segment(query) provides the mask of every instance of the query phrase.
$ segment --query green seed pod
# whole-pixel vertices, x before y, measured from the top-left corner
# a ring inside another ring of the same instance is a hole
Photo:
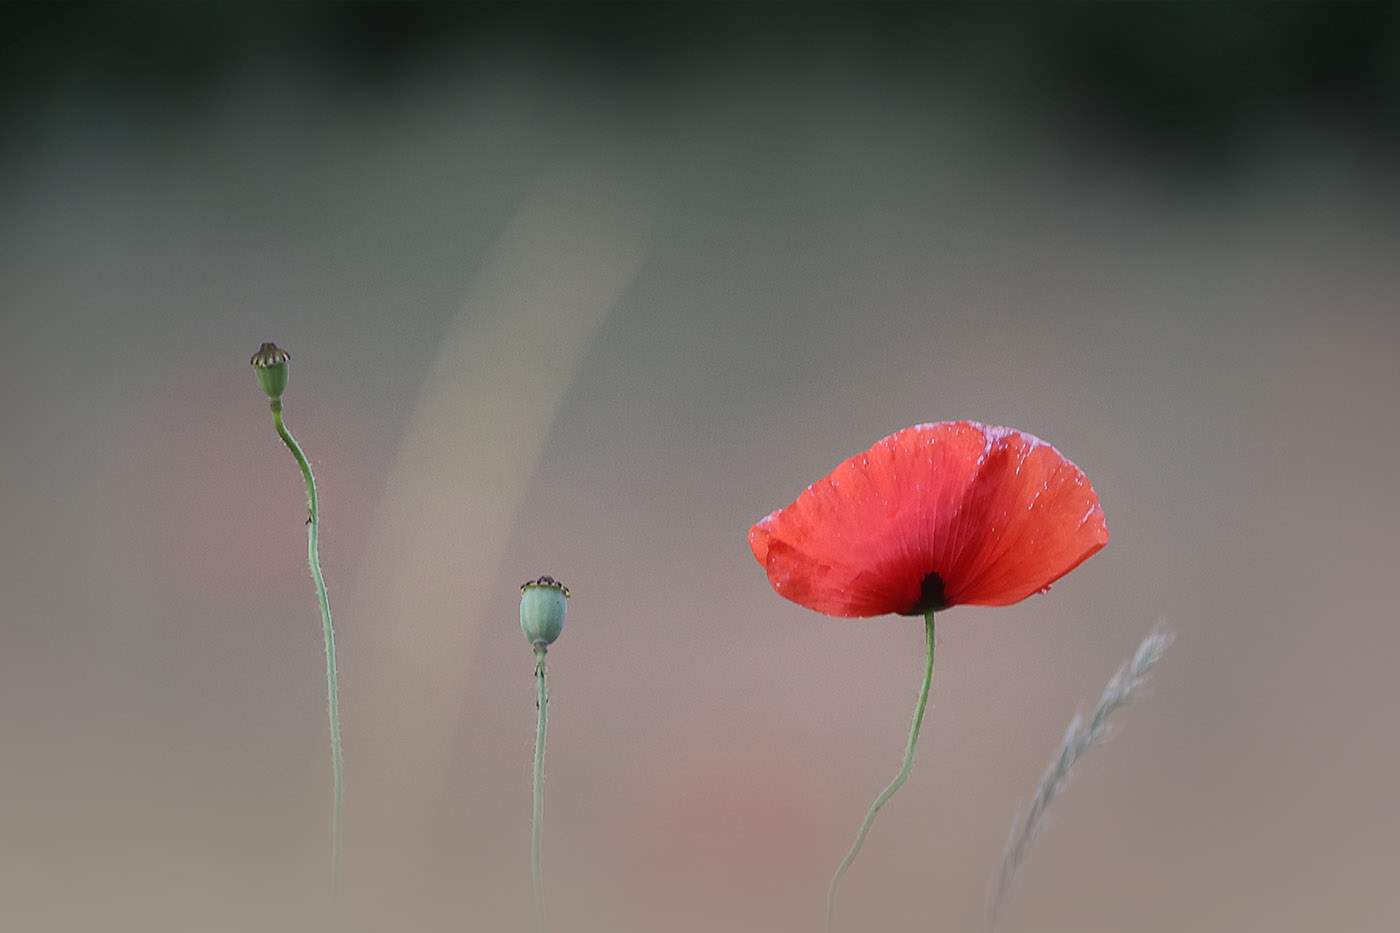
[[[254,368],[261,387],[271,400],[278,400],[285,390],[288,380],[290,355],[274,343],[267,342],[262,344],[258,352],[253,355],[250,361]]]
[[[535,580],[529,581],[521,586],[520,620],[523,632],[532,645],[550,645],[559,637],[564,626],[569,590],[561,583],[548,576],[543,576]]]

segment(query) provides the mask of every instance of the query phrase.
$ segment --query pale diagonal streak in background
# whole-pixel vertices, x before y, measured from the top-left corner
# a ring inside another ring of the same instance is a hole
[[[484,262],[461,311],[443,335],[408,426],[368,542],[364,567],[351,607],[354,633],[342,655],[346,673],[347,860],[353,870],[357,834],[365,847],[410,853],[431,832],[433,811],[450,785],[449,763],[462,707],[471,649],[523,496],[549,427],[595,335],[641,267],[649,242],[645,210],[634,187],[615,170],[596,164],[569,163],[549,173],[534,186]]]

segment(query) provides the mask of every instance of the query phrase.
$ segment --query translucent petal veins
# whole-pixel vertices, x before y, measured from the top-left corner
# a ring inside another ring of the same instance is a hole
[[[789,506],[762,519],[750,530],[750,546],[777,593],[829,616],[862,617],[893,613],[913,615],[961,604],[1006,606],[1043,590],[1107,544],[1108,535],[1097,497],[1084,474],[1049,444],[1015,429],[965,422],[916,425],[881,440],[813,484]]]

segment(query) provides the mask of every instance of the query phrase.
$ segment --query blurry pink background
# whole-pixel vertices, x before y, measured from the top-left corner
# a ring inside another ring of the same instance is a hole
[[[316,930],[324,921],[330,792],[320,620],[305,563],[304,492],[247,362],[262,340],[292,353],[286,419],[319,473],[324,564],[338,631],[346,772],[344,930],[530,930],[530,772],[535,712],[531,656],[516,619],[519,583],[549,573],[573,589],[566,630],[552,651],[544,861],[554,930],[818,930],[827,882],[871,800],[897,769],[921,669],[919,619],[827,620],[776,597],[745,544],[749,525],[875,439],[916,422],[971,418],[1035,432],[1084,468],[1104,502],[1112,543],[1045,595],[1006,609],[955,608],[941,617],[932,704],[913,777],[880,816],[838,899],[838,929],[976,930],[1016,807],[1026,803],[1076,709],[1089,710],[1110,675],[1161,617],[1178,634],[1142,702],[1116,717],[1117,737],[1085,760],[1024,866],[999,931],[1390,930],[1400,916],[1396,623],[1400,192],[1395,149],[1356,130],[1359,112],[1308,107],[1302,90],[1225,114],[1222,127],[1154,126],[1149,100],[1124,124],[1084,106],[1097,86],[1047,83],[1055,59],[1017,53],[1034,29],[972,16],[864,31],[824,20],[780,53],[780,13],[752,25],[732,8],[670,58],[645,16],[632,41],[484,21],[484,40],[422,44],[375,70],[348,53],[305,55],[314,30],[267,15],[186,86],[155,66],[85,67],[80,36],[121,13],[19,14],[39,84],[8,71],[0,210],[0,914],[7,929],[147,931]],[[221,28],[174,16],[158,52]]]

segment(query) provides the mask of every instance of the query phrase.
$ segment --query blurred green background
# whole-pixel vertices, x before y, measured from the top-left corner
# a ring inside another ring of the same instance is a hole
[[[519,582],[551,573],[573,589],[568,626],[552,652],[545,869],[556,930],[793,931],[819,928],[826,884],[870,800],[896,770],[921,669],[920,620],[826,621],[775,596],[745,544],[748,525],[878,438],[916,422],[971,418],[1036,432],[1084,468],[1102,498],[1113,542],[1048,594],[1007,609],[956,609],[942,617],[932,705],[913,777],[882,815],[841,892],[841,929],[976,930],[1016,805],[1027,800],[1076,708],[1085,708],[1159,617],[1180,635],[1116,740],[1087,759],[1025,867],[1001,931],[1390,930],[1400,915],[1396,626],[1400,365],[1400,10],[1382,5],[498,5],[6,4],[0,14],[0,914],[12,930],[221,931],[317,929],[324,919],[329,809],[321,635],[305,559],[303,490],[246,360],[267,339],[293,354],[286,416],[322,481],[322,553],[338,627],[346,762],[346,930],[528,930],[532,658],[515,618]]]

